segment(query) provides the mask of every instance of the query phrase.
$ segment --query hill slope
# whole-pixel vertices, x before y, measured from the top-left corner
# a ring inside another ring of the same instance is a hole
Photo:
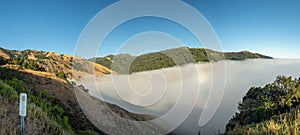
[[[287,134],[299,134],[300,132],[300,78],[293,79],[290,77],[278,76],[276,80],[273,83],[269,84],[262,88],[260,87],[252,87],[243,98],[242,102],[238,105],[238,111],[235,115],[229,122],[226,127],[227,134]]]
[[[51,121],[60,128],[58,132],[68,132],[71,134],[84,134],[88,133],[105,134],[99,130],[86,118],[77,101],[74,91],[74,86],[73,86],[67,82],[66,78],[74,77],[75,79],[80,78],[80,75],[96,73],[98,75],[109,74],[113,72],[111,68],[119,73],[126,73],[127,70],[130,73],[157,69],[198,62],[206,62],[222,60],[242,60],[250,58],[263,58],[270,59],[270,57],[245,51],[236,53],[223,53],[210,50],[193,48],[177,48],[154,53],[146,54],[138,56],[132,56],[128,54],[112,55],[102,58],[96,58],[87,60],[67,55],[60,55],[53,52],[49,52],[30,50],[19,51],[0,48],[0,80],[11,83],[7,84],[15,90],[16,96],[20,92],[27,92],[31,94],[32,98],[30,103],[33,106],[38,106],[36,110],[40,110],[40,114],[46,119],[50,118]],[[84,97],[88,97],[87,99],[96,104],[102,106],[107,106],[115,113],[128,119],[141,120],[147,120],[152,118],[151,116],[143,115],[139,115],[128,112],[117,106],[100,101],[81,91],[80,94]],[[3,110],[14,110],[10,108],[16,107],[17,101],[9,103],[2,103],[5,105]],[[122,126],[117,124],[121,130],[109,129],[112,133],[122,133]],[[1,98],[9,98],[9,96],[3,94]],[[7,127],[0,130],[7,133]],[[36,134],[48,133],[45,131],[41,131]],[[114,124],[113,121],[106,121],[106,123]],[[77,76],[72,76],[73,72],[76,72]],[[143,124],[138,126],[139,127],[144,129]],[[15,125],[18,121],[12,120]],[[95,64],[93,60],[101,64]],[[8,124],[4,122],[1,121],[1,124]],[[132,62],[130,67],[126,66]],[[145,130],[145,133],[150,132]],[[5,100],[0,102],[7,102]],[[50,110],[46,108],[52,108]]]
[[[72,134],[73,132],[67,129],[69,125],[67,122],[59,121],[59,119],[64,119],[59,115],[53,115],[52,111],[60,109],[58,106],[51,105],[47,105],[49,111],[44,110],[40,107],[34,103],[40,103],[40,106],[45,106],[48,102],[39,98],[35,96],[28,92],[28,100],[30,100],[27,106],[27,112],[31,112],[26,115],[25,125],[26,129],[25,134],[39,134],[43,133],[50,134]],[[18,80],[7,80],[6,83],[0,80],[0,104],[1,102],[0,110],[0,117],[1,115],[0,124],[0,134],[13,135],[20,134],[20,129],[18,107],[18,92],[21,92],[14,89],[16,89],[9,85],[10,84],[14,86],[13,82],[14,83],[18,82]],[[35,97],[36,101],[32,101]],[[19,84],[19,86],[21,85],[23,84]]]
[[[10,114],[14,114],[17,113],[18,109],[14,110],[13,108],[17,108],[18,102],[17,98],[19,92],[24,92],[33,97],[29,99],[29,104],[33,106],[37,106],[39,112],[46,119],[55,117],[53,121],[61,130],[58,131],[67,131],[71,134],[83,134],[90,133],[101,134],[105,134],[96,127],[87,119],[77,101],[73,86],[65,80],[58,77],[57,78],[55,74],[38,71],[34,71],[26,69],[21,69],[17,70],[4,67],[0,67],[0,80],[3,80],[3,82],[9,82],[9,85],[15,90],[13,98],[15,100],[12,102],[6,103],[6,100],[0,102],[3,103],[2,109],[7,110],[8,107],[12,109],[8,109],[14,112]],[[92,102],[96,103],[101,106],[103,112],[110,112],[111,110],[122,117],[129,119],[140,121],[152,119],[153,117],[146,115],[134,114],[127,111],[115,105],[104,102],[92,97],[88,94],[84,94],[84,91],[76,87],[77,91],[78,91]],[[27,134],[38,134],[47,133],[46,131],[33,130]],[[9,121],[14,125],[18,125],[19,119],[14,119],[13,121]],[[8,127],[0,128],[0,133],[3,132],[7,133]],[[31,121],[33,117],[40,119],[40,116],[27,117],[27,121]],[[6,125],[8,121],[0,121],[0,125]],[[2,95],[1,100],[3,96],[3,98],[8,99],[11,97],[7,95]],[[105,123],[114,123],[114,121],[102,121]],[[30,122],[26,124],[29,126],[33,126],[35,123],[30,123]],[[36,126],[36,128],[43,128],[44,124],[39,126]],[[8,93],[4,92],[0,87],[0,93]],[[115,129],[108,129],[113,130],[120,131]],[[28,112],[29,115],[32,112]],[[7,119],[11,119],[8,116]],[[50,132],[52,129],[49,129]],[[53,108],[55,109],[48,109]],[[45,116],[43,115],[48,114]],[[49,128],[48,126],[45,127]]]
[[[76,57],[64,54],[61,55],[53,52],[48,52],[32,50],[16,51],[18,50],[9,50],[1,48],[0,49],[0,65],[4,65],[7,64],[12,65],[16,65],[20,66],[19,68],[29,69],[37,71],[42,71],[55,74],[62,73],[66,75],[66,77],[72,78],[73,66],[76,72],[81,72],[99,75],[108,74],[112,72],[111,70],[101,65]],[[92,67],[94,66],[95,68]]]
[[[53,52],[49,52],[30,50],[20,51],[8,50],[0,48],[0,79],[6,85],[12,88],[12,90],[14,101],[8,102],[10,95],[7,95],[5,89],[0,88],[0,93],[5,93],[0,96],[0,104],[5,105],[0,107],[0,134],[15,134],[20,129],[16,128],[10,128],[19,124],[18,116],[16,119],[18,108],[18,94],[23,91],[29,95],[29,103],[28,115],[32,116],[26,118],[26,125],[30,127],[36,127],[35,129],[31,128],[27,132],[27,134],[106,134],[101,131],[85,116],[83,111],[78,103],[74,91],[74,87],[93,102],[101,106],[103,112],[107,112],[111,111],[125,118],[140,121],[152,119],[152,117],[147,115],[133,114],[115,105],[104,102],[92,97],[76,86],[74,86],[65,79],[68,77],[72,77],[72,72],[81,75],[94,73],[99,75],[108,74],[112,72],[111,70],[103,66],[80,58],[66,55],[59,55]],[[42,124],[48,122],[54,123],[52,125]],[[111,131],[121,131],[114,129],[108,129]],[[112,123],[115,121],[106,121],[106,123]],[[32,114],[32,112],[37,112],[38,114]],[[108,114],[102,113],[102,115],[110,115]],[[76,69],[73,71],[72,66]],[[50,127],[52,129],[45,130]],[[95,64],[95,71],[93,66]],[[13,117],[9,115],[16,115]],[[12,125],[10,126],[3,126],[5,125]]]
[[[176,65],[180,65],[179,66],[191,63],[206,62],[211,62],[223,60],[234,60],[257,59],[272,59],[272,57],[267,56],[256,53],[252,53],[247,51],[237,52],[219,52],[208,49],[200,48],[191,48],[183,47],[181,48],[177,48],[153,53],[145,54],[138,56],[133,56],[129,54],[107,55],[109,56],[89,59],[89,60],[97,63],[107,67],[113,70],[118,73],[130,73],[137,72],[146,71],[164,68],[172,67]]]

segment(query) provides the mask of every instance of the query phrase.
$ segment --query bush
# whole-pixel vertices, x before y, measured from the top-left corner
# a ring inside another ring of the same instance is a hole
[[[15,100],[18,99],[18,95],[17,93],[13,88],[2,81],[0,79],[0,94],[5,97],[8,97],[9,101]]]
[[[56,74],[56,76],[62,79],[66,80],[67,78],[66,74],[64,72],[60,72]]]
[[[26,58],[12,58],[14,59],[10,59],[6,62],[8,63],[21,66],[22,68],[38,71],[46,71],[45,68],[41,67],[39,63],[39,60],[30,60]]]
[[[22,93],[31,93],[31,91],[24,82],[14,77],[10,80],[6,80],[6,83],[12,87],[17,91],[15,92]]]

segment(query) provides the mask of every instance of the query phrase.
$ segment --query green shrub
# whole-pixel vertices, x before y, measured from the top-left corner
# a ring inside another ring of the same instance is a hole
[[[14,77],[10,80],[6,80],[6,83],[12,87],[19,93],[31,93],[31,91],[26,84],[22,81]]]
[[[63,117],[63,123],[62,121],[63,126],[66,130],[71,132],[72,130],[71,126],[69,124],[69,118],[66,116]]]
[[[56,76],[62,79],[66,80],[67,78],[66,74],[64,72],[60,72],[56,74]]]
[[[18,99],[18,95],[16,91],[10,86],[5,83],[1,80],[0,81],[0,94],[3,96],[8,98],[9,100],[10,101]]]
[[[72,134],[72,132],[68,132],[54,119],[50,117],[49,116],[44,110],[39,107],[33,104],[34,103],[29,103],[27,108],[28,110],[27,116],[26,119],[27,122],[26,125],[31,125],[30,128],[32,128],[32,132],[40,131],[44,131],[41,133],[36,133],[37,134],[42,134],[42,133],[47,134],[55,134],[59,135],[68,134]],[[43,130],[40,130],[41,129]]]

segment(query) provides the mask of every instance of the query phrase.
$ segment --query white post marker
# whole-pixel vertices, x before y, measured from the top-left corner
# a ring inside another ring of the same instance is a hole
[[[27,94],[25,93],[20,93],[20,99],[19,110],[19,114],[21,117],[21,134],[25,133],[24,132],[24,117],[26,117],[26,112],[27,98]]]

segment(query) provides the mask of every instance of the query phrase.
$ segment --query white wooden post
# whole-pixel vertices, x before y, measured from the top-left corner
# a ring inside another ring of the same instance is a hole
[[[24,134],[24,127],[25,129],[24,122],[24,117],[26,117],[26,113],[27,99],[27,94],[25,93],[20,93],[20,99],[19,110],[19,114],[21,117],[21,134]]]

